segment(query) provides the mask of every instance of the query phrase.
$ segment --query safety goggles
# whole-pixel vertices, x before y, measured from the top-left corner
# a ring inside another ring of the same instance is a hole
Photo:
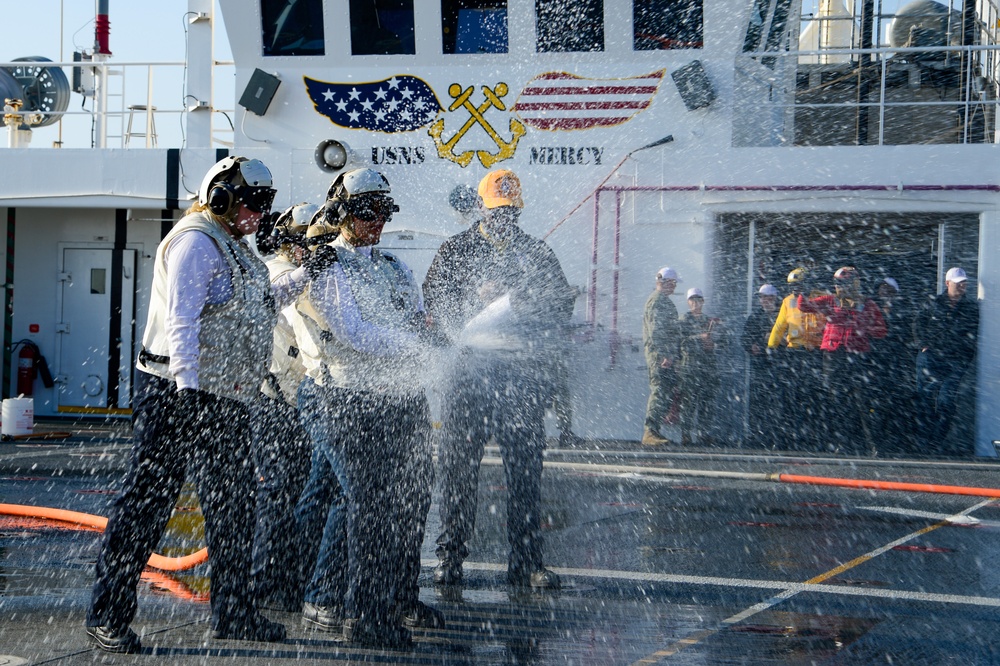
[[[353,217],[364,220],[374,220],[380,218],[391,218],[392,214],[400,210],[391,197],[384,195],[361,195],[348,200],[346,204],[347,210]]]
[[[276,191],[272,188],[268,187],[243,187],[238,190],[239,201],[249,210],[256,213],[269,214],[273,203]]]

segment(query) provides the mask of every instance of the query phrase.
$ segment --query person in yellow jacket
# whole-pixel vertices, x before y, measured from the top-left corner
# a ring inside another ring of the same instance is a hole
[[[808,275],[807,269],[800,267],[790,271],[787,280],[792,291],[783,301],[771,332],[768,343],[770,349],[785,347],[795,349],[815,350],[820,347],[826,319],[821,315],[804,313],[798,308],[798,296],[803,293]],[[811,291],[810,297],[821,295],[819,292]]]
[[[798,306],[799,294],[808,293],[811,298],[822,294],[809,288],[809,271],[803,267],[797,267],[789,273],[787,279],[791,292],[783,301],[768,340],[768,351],[779,354],[775,364],[781,407],[778,426],[786,436],[786,445],[790,448],[805,448],[801,443],[802,437],[811,431],[810,424],[820,406],[818,401],[821,382],[822,359],[819,351],[826,322],[824,315],[802,312]]]

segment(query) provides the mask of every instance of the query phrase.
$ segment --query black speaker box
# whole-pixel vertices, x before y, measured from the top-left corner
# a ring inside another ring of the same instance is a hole
[[[259,69],[255,69],[239,101],[240,105],[259,116],[263,116],[280,84],[280,79]]]
[[[694,60],[689,64],[673,72],[671,76],[688,110],[693,110],[709,106],[716,97],[716,93],[709,78],[700,61]]]

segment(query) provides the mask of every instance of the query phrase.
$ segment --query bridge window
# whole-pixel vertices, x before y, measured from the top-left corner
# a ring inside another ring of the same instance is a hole
[[[415,54],[414,17],[414,0],[349,0],[352,55]]]
[[[634,51],[703,48],[703,0],[633,0]]]
[[[495,53],[508,53],[507,0],[441,0],[443,52],[447,54]]]
[[[995,0],[985,0],[975,6],[980,17],[964,11],[961,0],[949,0],[950,5],[930,0],[909,0],[902,6],[869,0],[744,0],[751,10],[735,74],[733,143],[739,146],[841,146],[970,143],[997,143],[1000,54],[996,29],[997,13]]]
[[[325,48],[322,0],[261,0],[260,5],[261,12],[263,52],[263,56],[304,56],[325,55]]]
[[[536,0],[536,31],[538,52],[591,52],[604,50],[604,13],[603,0]]]

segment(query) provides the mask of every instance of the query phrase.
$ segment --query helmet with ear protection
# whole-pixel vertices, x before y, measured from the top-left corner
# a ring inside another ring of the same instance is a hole
[[[258,249],[262,254],[269,254],[279,251],[291,252],[295,245],[302,246],[306,232],[316,214],[320,209],[319,205],[308,203],[302,203],[291,206],[281,213],[272,213],[269,219],[265,218],[260,224],[256,233],[256,241]]]
[[[253,212],[268,213],[274,197],[273,180],[270,172],[260,160],[236,156],[230,156],[219,161],[208,172],[202,182],[199,192],[199,202],[207,206],[212,213],[222,216],[231,212],[240,202]]]
[[[206,203],[210,210],[217,215],[224,215],[231,210],[236,202],[237,195],[235,189],[228,183],[223,181],[213,185],[209,191]]]
[[[338,219],[343,221],[349,213],[353,215],[363,211],[368,212],[376,200],[381,212],[390,214],[399,210],[389,195],[391,191],[390,185],[384,175],[370,168],[361,168],[342,173],[333,181],[327,193],[328,207],[332,208]]]
[[[290,207],[283,212],[276,220],[275,227],[280,228],[285,235],[303,235],[311,223],[314,217],[321,207],[317,205],[303,202]]]

